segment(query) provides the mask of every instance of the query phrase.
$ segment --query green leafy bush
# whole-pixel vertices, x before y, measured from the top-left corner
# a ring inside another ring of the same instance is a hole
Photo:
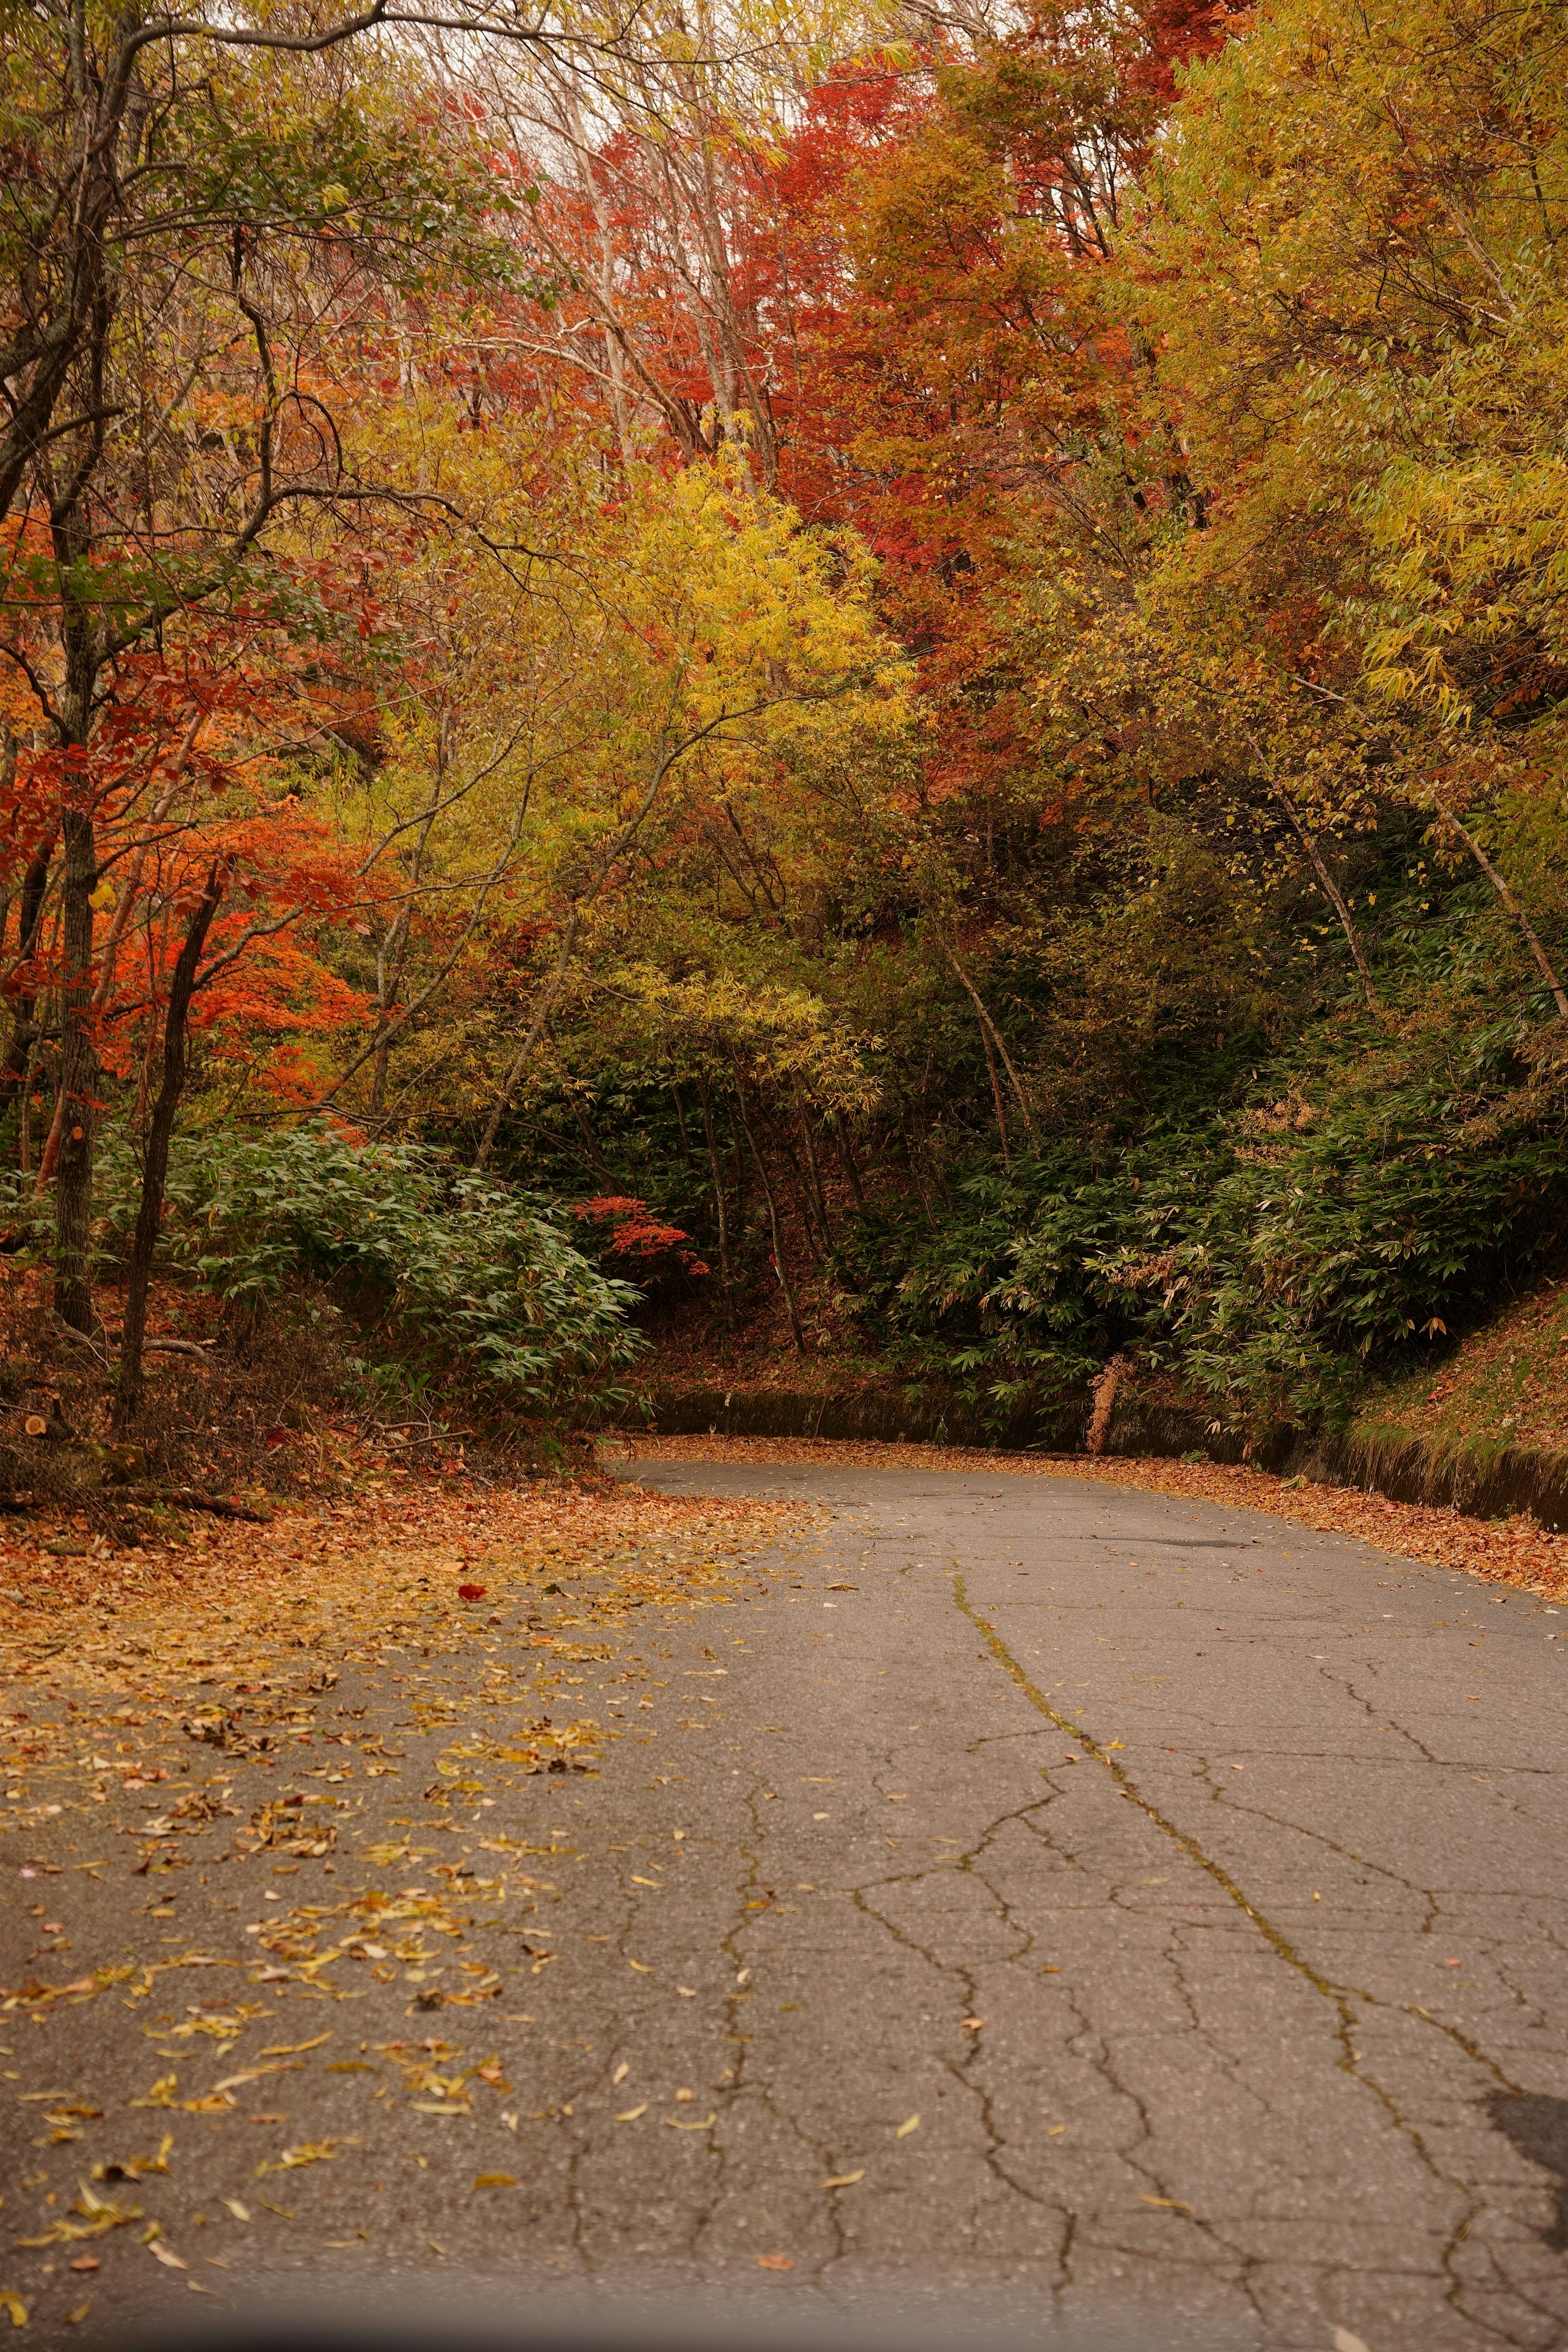
[[[1370,1025],[1356,1054],[1341,1034],[1321,1036],[1315,1053],[1264,1073],[1251,1104],[1198,1127],[1161,1129],[1100,1162],[1065,1144],[1018,1160],[1009,1176],[984,1170],[956,1187],[953,1216],[933,1235],[912,1214],[865,1223],[842,1255],[868,1321],[900,1359],[963,1382],[1003,1412],[1028,1398],[1047,1412],[1076,1395],[1113,1351],[1133,1349],[1232,1428],[1344,1417],[1369,1366],[1394,1372],[1482,1312],[1504,1285],[1527,1281],[1568,1231],[1568,1042],[1522,1018],[1479,1019],[1473,1004],[1429,1001],[1417,1017]]]
[[[492,1178],[456,1169],[442,1152],[406,1143],[351,1144],[321,1125],[249,1139],[224,1130],[198,1131],[177,1140],[172,1159],[163,1242],[165,1263],[240,1305],[276,1298],[303,1275],[329,1278],[348,1288],[389,1343],[430,1363],[448,1364],[513,1407],[556,1416],[624,1400],[614,1378],[642,1345],[626,1316],[639,1296],[632,1286],[603,1276],[566,1238],[539,1202]],[[125,1235],[133,1224],[140,1177],[124,1137],[110,1137],[100,1157],[97,1208],[108,1235]]]

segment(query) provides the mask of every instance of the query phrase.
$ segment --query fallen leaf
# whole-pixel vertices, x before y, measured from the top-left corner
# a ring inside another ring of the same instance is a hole
[[[72,2271],[84,2273],[93,2271],[100,2266],[100,2257],[89,2254],[82,2254],[71,2259],[68,2265]]]
[[[628,2122],[638,2119],[647,2112],[649,2103],[645,2102],[632,2109],[616,2115],[614,2120]]]
[[[1188,2204],[1168,2198],[1144,2194],[1141,2194],[1139,2200],[1154,2207],[1178,2210],[1190,2213],[1194,2209]]]
[[[778,2253],[758,2255],[757,2262],[759,2266],[771,2271],[784,2272],[793,2270],[795,2266],[794,2258]]]
[[[314,2143],[301,2143],[284,2149],[278,2161],[266,2160],[258,2168],[254,2176],[258,2178],[278,2171],[298,2168],[317,2162],[334,2159],[343,2147],[363,2145],[360,2138],[341,2138]]]
[[[517,2132],[520,2119],[517,2112],[503,2112],[500,2116],[501,2124],[515,2136]]]
[[[699,2121],[665,2117],[666,2124],[671,2127],[686,2130],[707,2130],[717,2121],[717,2115],[715,2110],[705,2119]]]
[[[148,2251],[164,2266],[182,2271],[187,2271],[189,2266],[159,2239],[154,2239],[148,2242]]]
[[[629,1967],[635,1971],[644,1973],[653,1973],[651,1967],[639,1963],[634,1959],[628,1961]]]
[[[91,2309],[91,2301],[88,2298],[65,2315],[66,2323],[71,2325],[79,2324],[87,2318]]]
[[[1369,2352],[1362,2338],[1349,2331],[1336,2326],[1333,2336],[1334,2352]]]
[[[498,2186],[518,2186],[515,2177],[503,2173],[482,2173],[475,2177],[473,2187],[475,2190]]]
[[[973,2016],[962,2021],[962,2030],[973,2032],[977,2032],[984,2026],[986,2021],[984,2018]]]
[[[689,1988],[680,1985],[677,1985],[676,1989],[679,1995],[685,1998],[697,1998],[696,1989]]]
[[[912,2115],[897,2127],[895,2134],[896,2139],[901,2139],[910,2135],[920,2126],[921,2116],[917,2113]]]
[[[612,2074],[612,2087],[616,2086],[625,2080],[630,2070],[629,2062],[622,2060]]]
[[[314,2049],[332,2038],[332,2029],[312,2039],[295,2045],[273,2045],[264,2048],[259,2054],[263,2057],[280,2057],[293,2055]]]
[[[866,2168],[861,2168],[841,2175],[832,2176],[818,2184],[823,2190],[832,2189],[858,2183],[866,2178]]]
[[[249,2223],[251,2217],[248,2208],[238,2200],[224,2197],[218,2200],[226,2208],[235,2218],[243,2223]]]
[[[28,2324],[28,2306],[18,2294],[7,2291],[0,2291],[0,2308],[6,2312],[14,2327],[22,2327]]]

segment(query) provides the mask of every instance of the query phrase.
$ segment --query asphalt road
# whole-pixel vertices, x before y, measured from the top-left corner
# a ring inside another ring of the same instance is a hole
[[[0,2284],[26,2297],[33,2345],[118,2341],[132,2321],[161,2329],[276,2294],[523,2315],[584,2293],[621,2313],[699,2307],[744,2338],[773,2318],[827,2313],[847,2327],[927,2313],[948,2342],[994,2326],[1022,2339],[1163,2346],[1438,2352],[1568,2346],[1568,1617],[1534,1600],[1242,1511],[1066,1479],[679,1464],[639,1468],[673,1491],[810,1494],[834,1516],[758,1566],[735,1604],[646,1630],[602,1667],[642,1675],[647,1731],[607,1748],[599,1776],[468,1784],[426,1858],[372,1873],[349,1854],[183,1873],[173,1929],[156,1881],[78,1873],[89,1825],[67,1809],[5,1892],[3,1980],[38,1969],[39,1901],[79,1965],[196,1954],[151,1991],[0,2018],[13,2109],[3,2223],[13,2240],[47,2232],[97,2163],[153,2156],[169,2130],[168,2170],[97,2185],[144,2216],[89,2241],[9,2249]],[[405,1696],[347,1679],[336,1693],[406,1766],[365,1786],[360,1842],[395,1835],[443,1734],[407,1726]],[[442,1898],[428,1958],[347,1952],[342,1905],[403,1873]],[[268,1891],[332,1937],[257,1961]],[[178,2041],[179,2023],[228,2014],[234,2042]],[[455,1689],[492,1653],[431,1665]],[[201,2089],[237,2069],[248,2079],[203,2113]],[[176,2091],[131,2114],[178,2056]]]

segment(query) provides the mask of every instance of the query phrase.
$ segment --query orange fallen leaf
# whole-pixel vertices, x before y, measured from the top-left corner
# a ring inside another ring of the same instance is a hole
[[[775,2272],[785,2272],[793,2270],[795,2266],[795,2259],[781,2253],[762,2254],[757,2257],[758,2266]]]

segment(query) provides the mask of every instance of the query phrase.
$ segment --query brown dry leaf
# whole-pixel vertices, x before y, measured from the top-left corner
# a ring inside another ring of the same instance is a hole
[[[1151,2206],[1190,2213],[1194,2209],[1183,2201],[1165,2197],[1144,2194],[1141,2194],[1138,2200]]]
[[[759,2266],[770,2271],[785,2272],[793,2270],[795,2266],[795,2259],[781,2253],[758,2255],[757,2262]]]
[[[473,2187],[475,2190],[492,2187],[519,2185],[514,2176],[499,2172],[479,2174],[475,2177]]]

